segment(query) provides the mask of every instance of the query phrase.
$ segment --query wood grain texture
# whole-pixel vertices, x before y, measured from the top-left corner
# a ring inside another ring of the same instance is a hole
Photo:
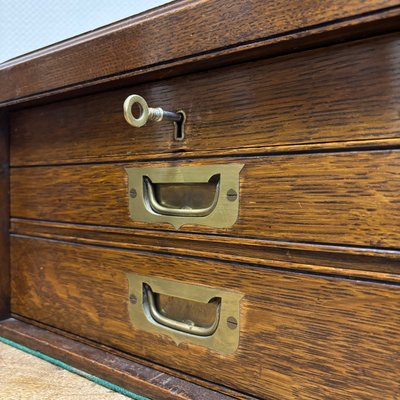
[[[4,64],[0,70],[0,79],[3,85],[0,101],[11,99],[87,81],[161,64],[164,68],[171,67],[168,63],[177,59],[185,59],[198,55],[207,54],[241,45],[257,47],[269,39],[325,27],[326,25],[345,22],[347,26],[352,24],[352,19],[364,16],[381,19],[380,12],[398,8],[399,4],[398,0],[371,0],[367,2],[356,0],[331,2],[326,0],[316,3],[312,1],[294,3],[288,0],[278,0],[266,2],[262,0],[245,1],[207,0],[177,2],[160,8],[72,40]],[[92,68],[81,68],[89,64]]]
[[[398,195],[400,187],[399,176],[400,151],[351,152],[246,158],[194,160],[190,162],[179,162],[180,166],[213,164],[217,167],[219,163],[245,163],[240,176],[240,208],[238,222],[231,228],[221,229],[187,225],[180,229],[185,232],[209,233],[240,237],[259,238],[289,241],[312,242],[388,248],[399,248],[400,218]],[[126,166],[144,166],[137,164],[112,164],[48,167],[13,168],[11,172],[11,216],[16,217],[88,224],[154,229],[173,230],[170,224],[155,224],[132,221],[129,215]],[[155,167],[176,166],[177,162],[151,163]]]
[[[92,348],[101,350],[107,353],[118,357],[128,361],[132,361],[136,364],[147,367],[151,370],[155,370],[163,373],[168,376],[179,378],[181,381],[193,383],[200,388],[208,388],[212,394],[221,394],[227,396],[229,399],[232,398],[239,400],[258,400],[253,396],[249,395],[215,383],[216,382],[207,381],[198,377],[164,366],[117,349],[88,339],[43,323],[28,318],[11,312],[12,319],[16,320],[37,328],[43,329],[47,332],[53,333],[63,338],[67,338],[75,342],[89,346]]]
[[[13,312],[78,335],[200,377],[214,381],[265,399],[372,399],[395,399],[400,390],[399,369],[400,340],[398,335],[400,286],[338,279],[240,266],[233,264],[110,249],[41,240],[12,237],[12,308]],[[245,295],[241,303],[240,343],[237,352],[224,356],[196,345],[186,344],[176,345],[164,335],[154,335],[136,329],[129,323],[127,278],[124,274],[129,271],[177,281],[238,291]]]
[[[274,57],[344,42],[357,40],[398,31],[400,27],[400,7],[395,6],[375,12],[357,15],[353,18],[338,19],[331,23],[316,26],[305,30],[301,29],[285,34],[271,37],[259,41],[239,44],[213,51],[176,59],[170,61],[99,78],[79,82],[49,90],[7,100],[0,102],[0,107],[9,107],[13,109],[18,109],[29,106],[44,104],[103,91],[156,80],[165,79],[181,75],[257,59]],[[37,55],[32,55],[34,59]]]
[[[8,113],[0,111],[0,320],[7,317],[9,314],[10,303],[9,258],[9,141],[8,118]]]
[[[167,232],[135,229],[60,223],[55,223],[37,220],[28,220],[13,218],[11,222],[11,232],[19,235],[45,238],[84,244],[89,244],[110,247],[158,252],[166,252],[170,254],[191,256],[238,262],[266,266],[313,272],[313,273],[343,275],[347,277],[400,282],[400,255],[399,251],[324,245],[227,237],[215,235],[202,235],[174,232]]]
[[[354,141],[376,140],[375,145],[387,145],[386,139],[399,139],[400,125],[399,109],[400,95],[400,34],[394,34],[368,40],[311,51],[291,56],[253,62],[97,94],[17,111],[11,113],[11,165],[25,165],[123,160],[142,158],[147,155],[177,154],[191,156],[206,152],[215,154],[230,150],[238,153],[243,149],[254,153],[265,152],[267,146],[276,146]],[[124,119],[122,109],[123,100],[134,92],[145,97],[149,104],[169,110],[184,109],[187,115],[186,138],[181,142],[173,140],[173,125],[167,122],[151,123],[139,129],[129,126]]]
[[[72,366],[88,373],[109,381],[135,393],[156,400],[227,400],[237,398],[218,393],[184,380],[156,370],[138,363],[93,347],[26,323],[13,319],[9,319],[0,323],[0,335],[32,349],[62,361]]]

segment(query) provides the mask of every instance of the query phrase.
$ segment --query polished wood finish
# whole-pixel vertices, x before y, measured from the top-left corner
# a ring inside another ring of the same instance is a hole
[[[399,387],[399,360],[400,340],[398,335],[400,290],[398,285],[384,285],[366,281],[353,281],[315,275],[309,275],[191,258],[165,256],[153,253],[136,252],[17,237],[12,237],[12,308],[13,312],[89,339],[233,388],[266,399],[293,399],[297,398],[318,399],[392,399]],[[245,294],[241,303],[240,340],[238,351],[230,355],[222,355],[196,345],[186,344],[176,345],[167,336],[150,334],[136,329],[131,325],[128,314],[128,291],[126,275],[128,271],[183,282],[237,291]]]
[[[264,153],[268,146],[306,145],[348,141],[357,142],[375,139],[375,147],[390,145],[390,140],[399,139],[400,125],[397,94],[400,90],[400,34],[395,34],[293,55],[243,64],[83,97],[17,111],[11,114],[12,138],[11,165],[27,165],[92,162],[138,159],[151,154],[158,157],[180,153],[181,157],[209,153],[216,154],[228,151],[240,153],[241,149],[254,153]],[[145,97],[149,104],[174,110],[182,109],[187,113],[186,137],[182,142],[173,140],[173,125],[167,122],[151,123],[139,129],[131,127],[123,118],[122,105],[125,98],[134,92]]]
[[[189,165],[213,164],[217,168],[219,163],[245,163],[241,176],[239,221],[231,228],[221,229],[187,225],[180,229],[186,232],[218,233],[231,236],[280,240],[325,243],[387,248],[398,248],[400,236],[400,212],[398,198],[400,183],[398,176],[400,161],[400,151],[383,151],[327,153],[247,158],[194,160]],[[114,226],[174,230],[170,224],[154,224],[131,221],[128,210],[127,175],[124,169],[129,166],[140,166],[144,164],[102,164],[56,167],[14,168],[11,173],[11,215],[15,217]],[[152,163],[152,166],[176,166],[176,162]],[[184,161],[179,166],[187,165]]]
[[[10,272],[9,257],[9,173],[9,141],[8,116],[6,112],[0,112],[0,320],[7,317],[9,314],[10,302],[10,283],[9,276]]]
[[[86,225],[48,222],[13,218],[11,222],[11,232],[20,236],[31,236],[91,245],[157,252],[179,255],[185,255],[213,259],[289,269],[308,272],[385,281],[400,282],[400,251],[315,244],[236,238],[214,235],[181,233]]]
[[[283,36],[271,37],[264,41],[258,41],[249,44],[245,43],[190,57],[174,59],[166,63],[157,64],[122,73],[87,81],[79,82],[70,85],[4,101],[0,101],[0,107],[9,107],[13,109],[19,109],[27,106],[44,104],[65,99],[103,91],[140,83],[169,78],[206,69],[215,68],[260,58],[270,58],[294,52],[298,52],[352,40],[363,39],[370,37],[399,31],[400,25],[400,7],[395,6],[372,13],[362,14],[349,19],[339,20],[321,26],[317,26],[307,30],[299,30]],[[7,62],[6,69],[10,66]],[[22,60],[18,59],[17,63]]]
[[[109,381],[135,393],[156,400],[227,400],[241,397],[233,397],[221,394],[203,387],[133,361],[97,348],[79,342],[15,319],[9,319],[0,323],[0,336],[16,342],[54,358],[58,359],[72,366],[88,373]]]
[[[399,394],[400,210],[399,200],[400,138],[399,100],[400,84],[400,2],[396,0],[295,2],[287,0],[181,0],[0,65],[0,107],[11,113],[0,122],[0,203],[0,256],[0,319],[9,316],[9,275],[11,271],[11,315],[19,320],[0,321],[0,334],[154,399],[262,399],[393,400]],[[126,167],[221,164],[230,162],[242,163],[239,219],[231,229],[214,229],[192,225],[177,231],[167,224],[135,223],[129,218]],[[146,333],[129,323],[127,271],[242,293],[239,349],[226,356],[197,345],[173,343],[167,336]],[[188,116],[185,141],[173,142],[171,123],[150,124],[139,130],[131,129],[122,118],[122,101],[133,92],[143,95],[152,106],[185,110]],[[11,221],[8,209],[8,121],[11,134]],[[8,265],[8,233],[11,222],[11,269]]]
[[[332,37],[332,31],[339,30],[342,35],[346,35],[346,28],[350,28],[357,35],[358,25],[378,22],[382,29],[390,27],[399,15],[399,0],[371,0],[367,2],[356,0],[346,0],[294,3],[289,0],[264,1],[260,0],[200,0],[192,1],[184,0],[167,5],[93,32],[10,61],[0,67],[0,79],[3,83],[0,101],[5,101],[72,86],[85,82],[99,85],[99,79],[104,78],[111,80],[117,75],[127,74],[133,76],[155,70],[166,70],[184,64],[211,60],[215,57],[229,57],[230,62],[237,59],[236,53],[276,45],[282,43],[286,51],[300,46],[296,40],[315,35],[314,42],[321,40],[318,36],[325,32]],[[227,20],[236,29],[227,29]],[[334,37],[339,40],[340,35],[336,33]],[[81,67],[91,64],[91,68]],[[170,35],[173,26],[174,36]]]

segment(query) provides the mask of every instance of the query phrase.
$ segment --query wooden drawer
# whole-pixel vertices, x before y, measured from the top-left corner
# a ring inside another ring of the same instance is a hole
[[[182,231],[204,233],[218,233],[232,236],[308,242],[398,248],[400,237],[400,205],[398,199],[400,184],[398,172],[400,164],[400,152],[396,150],[381,151],[345,152],[241,158],[196,160],[175,162],[150,163],[152,167],[215,165],[230,163],[244,163],[240,176],[239,218],[232,228],[219,229],[196,225],[182,226]],[[149,165],[147,163],[130,164],[106,164],[75,166],[14,168],[11,174],[11,216],[17,217],[109,226],[164,229],[175,230],[170,224],[150,223],[133,221],[130,217],[128,203],[129,199],[126,167]]]
[[[39,165],[124,160],[164,156],[180,156],[209,153],[216,154],[293,150],[294,145],[328,147],[328,143],[344,146],[343,142],[351,142],[353,146],[372,145],[367,141],[376,140],[375,145],[386,145],[399,136],[400,124],[398,105],[400,88],[399,65],[400,61],[399,34],[395,34],[348,44],[334,46],[278,58],[247,63],[101,93],[15,111],[11,115],[11,165]],[[129,126],[123,118],[122,105],[125,98],[134,92],[144,96],[151,106],[160,106],[168,110],[182,109],[187,113],[186,136],[183,142],[173,140],[173,126],[170,122],[150,123],[139,129]]]
[[[358,281],[298,273],[190,258],[110,249],[29,238],[12,237],[12,311],[17,314],[168,366],[266,399],[392,399],[400,387],[398,350],[400,345],[398,332],[400,289],[398,285]],[[128,315],[129,299],[127,272],[209,287],[241,293],[239,330],[240,334],[239,347],[232,354],[224,354],[188,342],[177,345],[166,335],[146,332],[133,326]]]
[[[0,334],[151,399],[176,400],[240,399],[313,400],[394,400],[400,396],[400,312],[400,173],[400,39],[399,28],[400,2],[396,0],[322,2],[182,0],[0,65],[2,82],[0,128],[0,320]],[[129,126],[123,116],[123,102],[131,93],[143,96],[150,106],[172,111],[184,110],[187,117],[184,140],[176,141],[172,122],[152,122],[139,129]],[[136,213],[148,199],[152,188],[170,195],[182,183],[186,184],[179,197],[187,203],[158,202],[192,214],[191,222],[174,225],[172,219],[144,219]],[[223,223],[207,224],[192,215],[206,206],[195,195],[206,187],[215,189],[211,210],[218,209]],[[146,186],[153,174],[132,177],[132,173],[157,169],[173,182],[153,179],[154,187]],[[208,182],[186,172],[194,169],[206,171],[216,168]],[[221,172],[236,163],[235,181]],[[184,322],[185,330],[200,332],[196,337],[175,332]],[[147,284],[155,291],[155,306]],[[175,317],[165,325],[165,314]],[[231,203],[235,213],[227,212]]]

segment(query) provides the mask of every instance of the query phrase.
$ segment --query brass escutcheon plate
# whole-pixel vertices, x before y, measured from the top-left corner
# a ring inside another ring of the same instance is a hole
[[[223,164],[219,165],[186,166],[176,167],[136,167],[126,168],[128,180],[129,212],[132,220],[151,223],[169,223],[177,229],[186,224],[201,225],[216,228],[229,228],[233,226],[238,218],[240,199],[240,172],[245,164]]]
[[[127,276],[129,283],[129,314],[132,324],[136,329],[145,331],[150,333],[169,336],[176,344],[183,343],[191,343],[205,347],[224,354],[229,354],[235,352],[239,344],[240,328],[240,304],[243,294],[224,290],[153,277],[145,276],[128,272]],[[182,302],[183,311],[190,309],[184,305],[184,301],[200,303],[206,305],[218,298],[219,306],[215,316],[214,327],[209,335],[202,335],[199,328],[195,326],[196,322],[188,321],[182,314],[179,321],[173,321],[168,315],[164,318],[175,323],[164,324],[154,318],[150,308],[154,307],[150,303],[146,293],[147,286],[155,293],[178,299]],[[179,330],[179,325],[185,325],[193,328],[193,334]],[[178,328],[173,328],[174,324]]]

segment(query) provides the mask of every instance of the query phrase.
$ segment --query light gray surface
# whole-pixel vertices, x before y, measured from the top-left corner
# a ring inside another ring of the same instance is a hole
[[[125,400],[129,398],[110,390],[86,379],[12,347],[0,342],[0,400]]]
[[[165,0],[0,0],[0,63],[18,56],[108,24],[169,2]]]

